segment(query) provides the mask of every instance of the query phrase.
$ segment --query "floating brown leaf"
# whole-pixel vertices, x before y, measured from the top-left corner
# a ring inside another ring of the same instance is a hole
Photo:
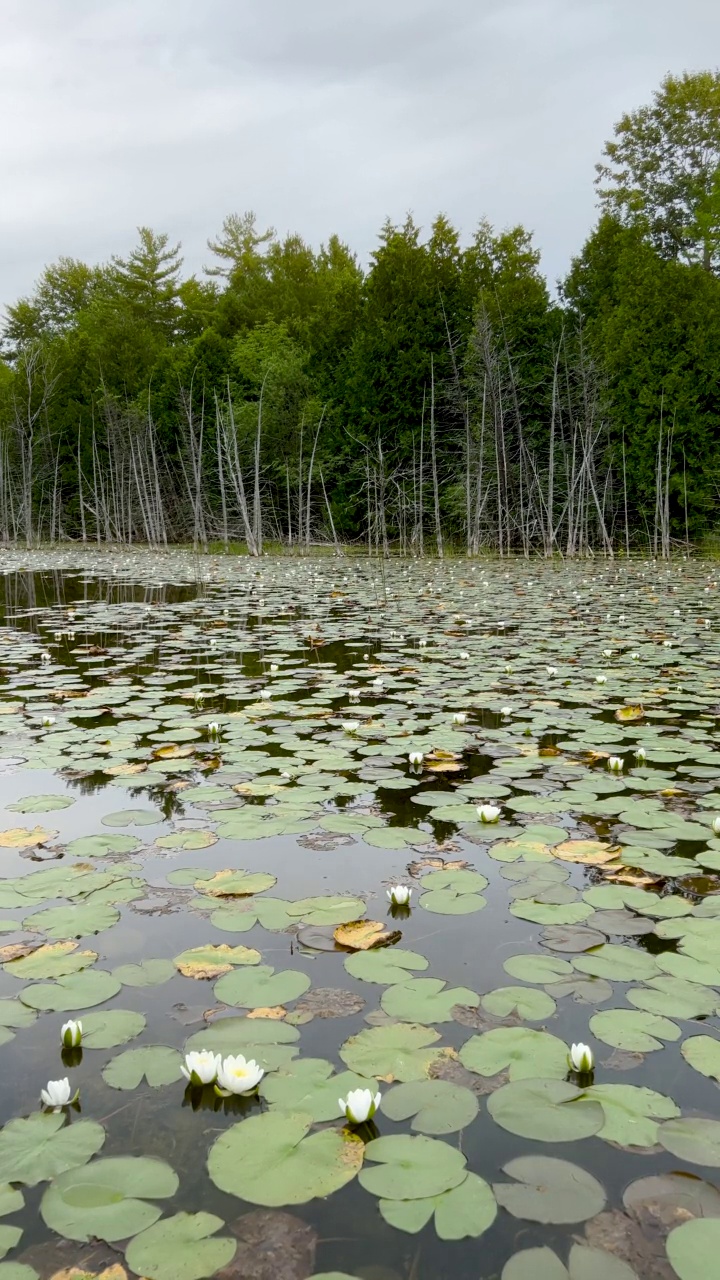
[[[37,825],[34,829],[22,828],[14,828],[0,832],[0,847],[7,848],[25,848],[43,844],[57,836],[59,832],[48,830]]]
[[[389,931],[382,922],[363,920],[351,922],[337,926],[334,931],[334,939],[339,945],[354,950],[368,950],[377,946],[391,945],[399,940],[402,934],[398,931]]]
[[[627,705],[616,709],[614,714],[617,721],[621,723],[626,723],[635,722],[643,719],[645,715],[644,706],[639,705]]]
[[[600,865],[617,860],[617,848],[598,840],[581,840],[566,840],[551,850],[553,856],[563,861],[568,861],[586,865]]]

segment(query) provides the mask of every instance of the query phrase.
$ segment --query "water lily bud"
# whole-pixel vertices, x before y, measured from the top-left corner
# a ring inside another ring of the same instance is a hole
[[[60,1080],[48,1081],[46,1087],[40,1091],[41,1100],[46,1107],[50,1107],[57,1111],[70,1104],[77,1098],[78,1093],[72,1094],[71,1087],[67,1077]]]
[[[46,728],[50,728],[55,722],[55,717],[49,716],[44,716],[42,719],[42,727]]]
[[[279,669],[279,667],[277,663],[271,663],[270,666],[270,672],[272,673],[276,673]]]
[[[484,804],[477,807],[477,813],[481,822],[488,823],[493,823],[499,820],[501,809],[490,804]]]
[[[338,1100],[338,1106],[350,1124],[359,1125],[373,1118],[381,1102],[381,1096],[379,1092],[373,1095],[370,1089],[357,1089],[349,1092],[347,1098]]]
[[[500,707],[500,715],[506,718],[512,714],[513,708],[508,706]]]
[[[43,651],[40,655],[41,661],[44,663],[49,663],[51,660],[51,656],[49,652]]]
[[[467,719],[467,716],[465,712],[457,712],[453,714],[452,719],[454,724],[460,725],[464,725]]]
[[[618,773],[622,771],[624,767],[624,762],[623,758],[616,756],[610,756],[607,761],[608,770]]]
[[[219,732],[219,722],[213,721],[208,724],[208,731],[211,737],[217,737]]]
[[[200,1087],[214,1082],[217,1076],[221,1060],[221,1055],[204,1050],[199,1052],[188,1052],[185,1058],[185,1063],[181,1065],[181,1071],[190,1084],[196,1087]]]
[[[647,753],[645,749],[640,746],[635,749],[634,754],[636,760],[640,763],[644,763],[647,758]]]
[[[381,690],[383,686],[383,681],[381,677],[377,677],[373,682],[373,688],[377,690]]]
[[[82,1038],[82,1022],[70,1020],[61,1027],[61,1039],[62,1043],[65,1048],[76,1048],[80,1046]]]
[[[222,1062],[218,1062],[216,1092],[221,1096],[228,1096],[232,1095],[247,1096],[255,1091],[264,1075],[264,1069],[258,1066],[254,1059],[247,1060],[241,1055],[226,1057]]]
[[[350,690],[348,695],[350,702],[358,702],[360,697],[359,691],[355,690]]]
[[[467,660],[471,657],[470,656],[469,652],[465,651],[461,651],[460,656],[461,660]]]
[[[720,816],[713,819],[712,827],[714,834],[720,836]]]
[[[423,752],[419,751],[411,751],[408,756],[409,763],[413,766],[417,766],[421,765],[424,758]]]
[[[608,649],[604,649],[602,652],[603,655],[606,659],[611,657],[612,655],[612,650]]]
[[[568,1062],[570,1066],[576,1073],[587,1074],[592,1072],[594,1068],[594,1056],[590,1047],[582,1043],[572,1044],[568,1057]]]
[[[405,906],[409,905],[411,897],[412,889],[401,885],[396,885],[387,890],[387,896],[390,902],[396,906]]]
[[[557,667],[550,665],[546,667],[547,674],[551,677],[557,675]]]
[[[640,658],[640,653],[638,652],[632,652],[630,656],[633,661],[638,661]]]
[[[598,675],[595,679],[597,684],[602,684],[606,683],[607,679],[606,675]]]
[[[511,674],[512,670],[511,666],[507,663],[504,668],[504,673],[507,674]]]
[[[426,647],[427,645],[427,640],[425,639],[421,639],[418,641],[419,647]]]

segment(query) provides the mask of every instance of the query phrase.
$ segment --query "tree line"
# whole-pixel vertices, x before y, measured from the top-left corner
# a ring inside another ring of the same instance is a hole
[[[45,269],[32,292],[7,308],[0,361],[0,540],[27,544],[68,539],[98,542],[243,546],[257,556],[269,545],[357,544],[372,554],[442,554],[451,550],[561,554],[670,552],[673,546],[696,544],[716,527],[720,453],[720,72],[666,76],[650,104],[622,118],[597,167],[599,220],[553,297],[531,235],[522,225],[500,231],[482,220],[468,243],[443,213],[424,232],[409,215],[401,225],[385,222],[367,269],[336,235],[316,249],[297,235],[279,236],[249,212],[226,216],[201,278],[183,275],[181,250],[167,235],[142,226],[131,254],[96,267],[65,257]]]

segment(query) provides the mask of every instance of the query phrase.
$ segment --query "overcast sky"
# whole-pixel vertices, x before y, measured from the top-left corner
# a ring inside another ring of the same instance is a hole
[[[714,66],[720,58],[720,0],[0,0],[0,254],[0,304],[28,291],[45,264],[63,254],[98,262],[130,248],[142,223],[182,241],[187,271],[200,271],[208,256],[205,245],[229,212],[254,208],[261,224],[299,233],[316,245],[335,231],[367,260],[386,215],[399,222],[409,209],[423,226],[442,209],[467,238],[482,215],[498,226],[522,222],[534,232],[551,283],[563,272],[595,220],[594,167],[619,115],[647,101],[665,72]]]

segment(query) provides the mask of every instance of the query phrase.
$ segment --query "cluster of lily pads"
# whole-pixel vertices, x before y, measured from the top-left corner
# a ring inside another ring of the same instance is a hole
[[[127,1267],[150,1280],[201,1280],[233,1265],[240,1236],[215,1213],[162,1210],[178,1194],[178,1172],[152,1151],[152,1123],[124,1132],[104,1091],[121,1090],[138,1109],[148,1097],[178,1171],[198,1170],[196,1109],[216,1115],[207,1150],[208,1184],[183,1200],[206,1204],[213,1188],[270,1212],[361,1189],[368,1228],[344,1253],[352,1271],[375,1235],[402,1276],[403,1238],[422,1233],[415,1276],[438,1274],[436,1242],[484,1239],[488,1277],[604,1280],[709,1274],[720,1244],[720,1194],[706,1174],[720,1166],[720,1127],[714,1106],[720,1063],[714,1020],[720,1010],[720,861],[718,580],[712,565],[464,563],[375,565],[372,561],[241,561],[57,551],[49,603],[38,557],[5,553],[6,611],[0,634],[0,765],[11,793],[2,849],[0,1038],[16,1090],[3,1100],[1,1213],[23,1213],[22,1187],[47,1183],[39,1208],[50,1242],[104,1241],[122,1248]],[[43,1085],[44,1111],[32,1112],[45,1019],[73,1013],[59,1031],[69,1076]],[[46,1280],[32,1248],[18,1253],[23,1227],[0,1226],[0,1280]],[[356,1019],[326,1058],[312,1055],[316,1031],[338,1017]],[[158,1089],[184,1080],[186,1109],[166,1123]],[[659,1254],[638,1244],[655,1204],[663,1204]],[[595,1171],[550,1154],[554,1144],[575,1142]],[[594,1175],[620,1152],[623,1171],[611,1188]],[[181,927],[185,950],[168,949],[164,922]],[[176,1015],[202,1024],[178,1046]],[[214,995],[193,1011],[190,992],[211,981]],[[653,1176],[635,1178],[632,1161],[658,1158]],[[100,1071],[88,1073],[82,1054],[103,1053]],[[74,1071],[82,1072],[82,1114],[75,1111]],[[514,1220],[524,1222],[522,1248],[513,1252]],[[486,978],[500,955],[506,979]],[[246,946],[220,940],[249,933]],[[642,1083],[615,1082],[619,1070]]]

